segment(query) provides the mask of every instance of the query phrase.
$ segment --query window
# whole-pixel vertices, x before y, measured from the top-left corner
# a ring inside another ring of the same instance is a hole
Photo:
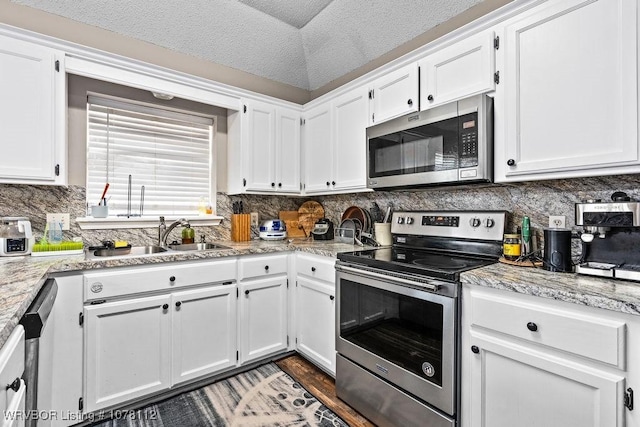
[[[197,215],[202,203],[209,203],[214,192],[212,186],[213,164],[214,118],[186,112],[155,107],[108,97],[89,95],[87,103],[87,204],[93,205],[97,204],[106,183],[110,184],[107,195],[110,216],[126,216]]]

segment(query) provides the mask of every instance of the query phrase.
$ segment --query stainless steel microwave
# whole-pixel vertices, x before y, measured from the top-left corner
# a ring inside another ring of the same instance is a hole
[[[493,178],[493,99],[486,95],[477,95],[472,97],[404,116],[367,128],[367,187],[374,189],[388,189],[396,187],[410,188],[433,185],[457,184],[475,182],[491,182]]]

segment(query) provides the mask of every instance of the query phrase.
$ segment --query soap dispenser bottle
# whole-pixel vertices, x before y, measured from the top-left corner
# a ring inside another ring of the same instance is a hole
[[[182,244],[190,244],[194,243],[195,236],[195,232],[193,228],[192,228],[187,224],[182,230],[181,236],[182,238]]]

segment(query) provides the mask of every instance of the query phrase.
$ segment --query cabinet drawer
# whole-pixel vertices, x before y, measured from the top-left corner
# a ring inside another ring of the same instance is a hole
[[[139,267],[84,273],[84,300],[89,301],[145,292],[170,290],[195,285],[232,281],[236,280],[236,258],[208,262],[186,263],[149,267]]]
[[[335,283],[335,259],[327,257],[304,254],[298,254],[296,262],[296,273],[331,283]]]
[[[25,355],[25,337],[23,325],[18,325],[14,330],[0,351],[0,414],[3,415],[5,410],[17,410],[25,388],[24,382],[20,379],[24,371]],[[17,380],[20,387],[15,391],[6,387],[13,383]]]
[[[625,369],[625,338],[626,324],[621,321],[600,317],[570,309],[561,309],[542,303],[524,301],[519,299],[495,296],[473,291],[471,295],[472,313],[472,324],[560,350],[609,364]]]
[[[242,280],[279,274],[287,274],[288,268],[288,255],[266,255],[264,256],[240,258],[239,261],[239,278]]]

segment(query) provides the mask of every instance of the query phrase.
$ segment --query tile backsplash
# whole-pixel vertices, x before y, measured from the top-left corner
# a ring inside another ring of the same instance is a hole
[[[633,199],[640,200],[640,174],[506,184],[487,184],[405,191],[382,191],[313,197],[261,196],[250,195],[230,196],[223,193],[217,193],[217,214],[226,218],[219,227],[195,227],[196,235],[205,234],[207,241],[230,239],[231,203],[242,199],[246,212],[259,211],[260,219],[277,218],[279,210],[296,210],[305,201],[311,199],[319,201],[324,207],[326,216],[337,225],[343,212],[352,204],[370,210],[374,202],[384,211],[389,204],[396,210],[505,210],[511,213],[507,229],[513,231],[524,215],[528,215],[537,235],[541,238],[542,228],[548,226],[548,215],[565,215],[567,227],[574,227],[574,203],[589,199],[609,200],[613,191],[624,191]],[[46,221],[46,212],[69,212],[71,217],[71,230],[65,233],[66,238],[81,236],[86,245],[94,245],[105,239],[124,239],[135,245],[148,244],[158,238],[156,228],[123,230],[81,230],[73,219],[85,215],[85,190],[83,186],[70,186],[66,187],[0,184],[0,216],[25,216],[30,218],[36,239],[41,237]],[[178,239],[181,231],[175,230],[169,240]]]

